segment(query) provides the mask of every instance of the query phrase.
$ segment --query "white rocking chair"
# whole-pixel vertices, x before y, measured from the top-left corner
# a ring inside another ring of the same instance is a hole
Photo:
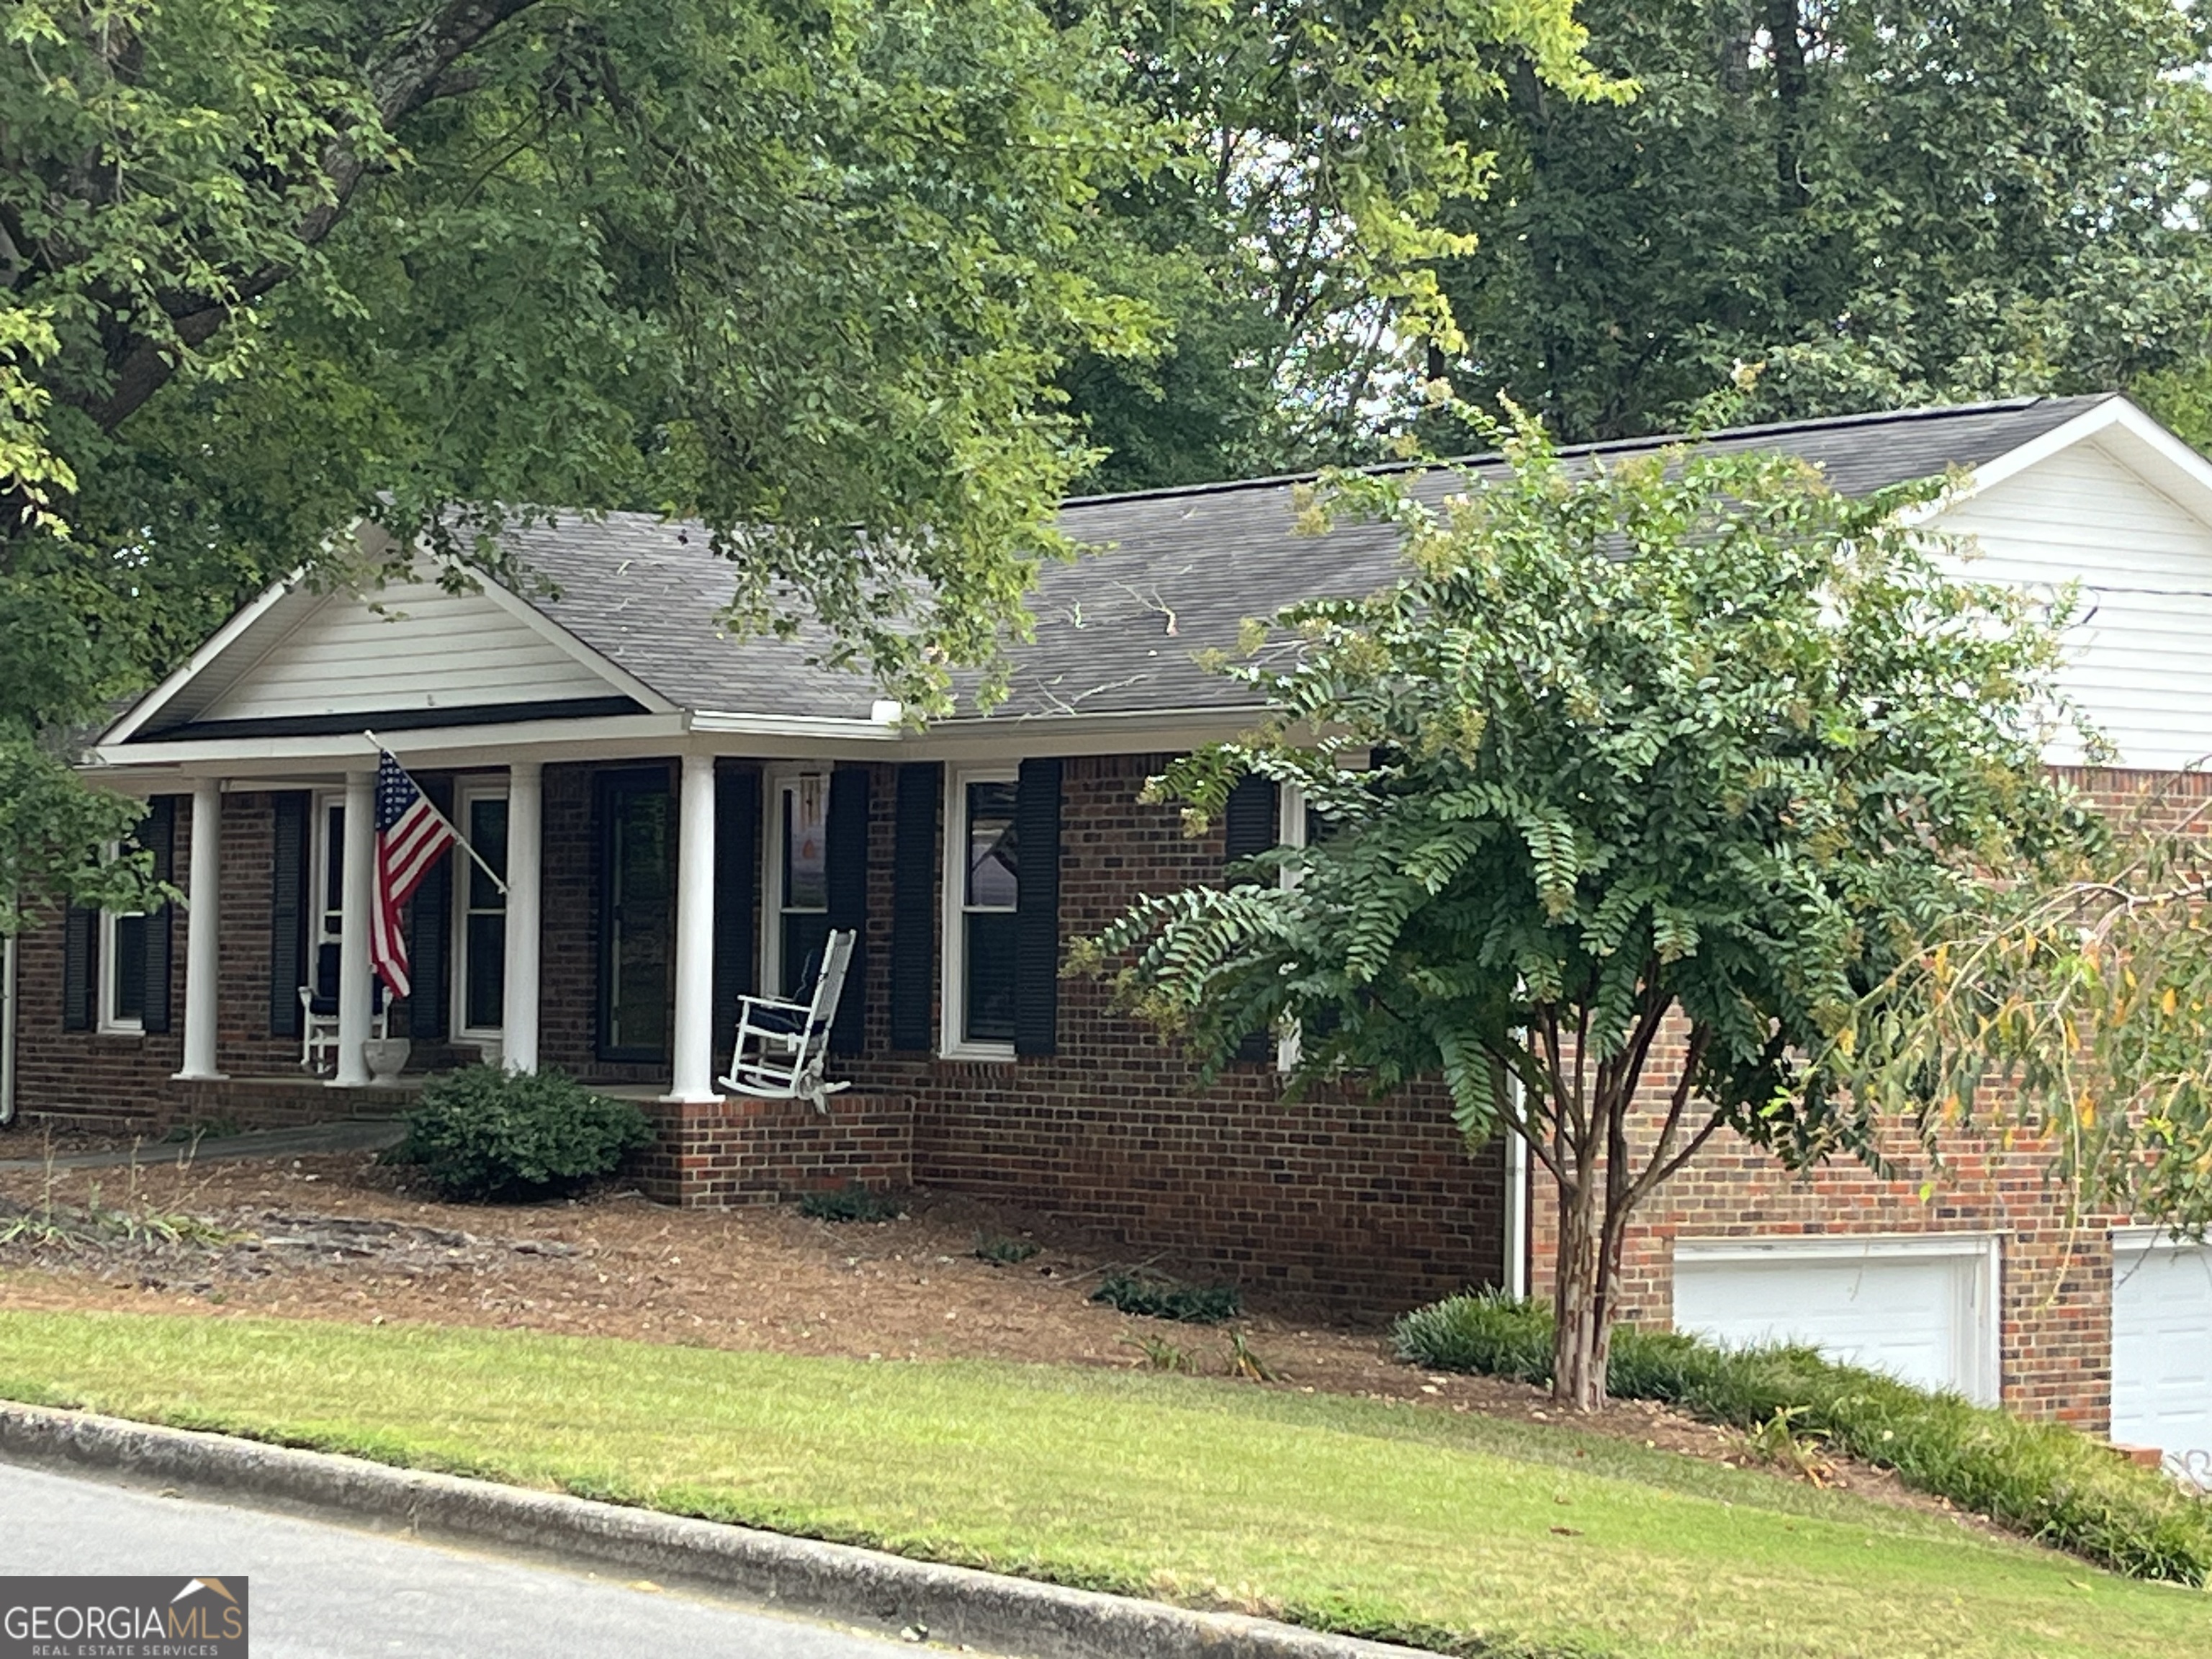
[[[763,1099],[805,1099],[826,1114],[826,1096],[849,1088],[848,1081],[825,1082],[823,1078],[830,1027],[836,1017],[856,937],[853,929],[830,933],[811,987],[801,991],[805,1002],[745,995],[741,999],[740,1017],[728,1074],[718,1079],[718,1085],[732,1092]]]

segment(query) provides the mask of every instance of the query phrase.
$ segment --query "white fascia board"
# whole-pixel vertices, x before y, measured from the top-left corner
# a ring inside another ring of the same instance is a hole
[[[604,678],[657,715],[678,713],[678,705],[569,631],[549,614],[478,570],[470,569],[468,573],[483,596],[580,665]]]
[[[720,754],[769,757],[884,758],[888,748],[901,760],[992,761],[1033,757],[1187,750],[1210,742],[1231,739],[1249,730],[1266,711],[1257,706],[1239,708],[944,720],[914,732],[895,723],[859,719],[761,715],[725,711],[703,711],[692,716],[690,729]]]
[[[1963,1258],[1984,1255],[1993,1249],[2001,1235],[1992,1230],[1984,1229],[1906,1234],[1785,1234],[1707,1238],[1677,1238],[1674,1255],[1677,1262],[1785,1262],[1814,1260],[1851,1260],[1909,1257]]]
[[[442,768],[476,765],[499,767],[518,758],[550,762],[629,758],[670,754],[683,747],[687,724],[680,713],[608,716],[564,722],[507,722],[483,726],[405,729],[380,734],[382,743],[406,764]],[[301,770],[325,772],[358,769],[373,763],[374,754],[358,732],[321,735],[212,738],[131,744],[102,744],[92,750],[94,775],[101,781],[143,773],[153,775],[283,776]]]
[[[201,673],[294,591],[302,579],[305,570],[296,570],[240,609],[179,667],[102,732],[94,747],[94,752],[126,741]]]
[[[2212,526],[2212,464],[2124,396],[2114,394],[2065,423],[1973,469],[1958,486],[1899,516],[1907,526],[1926,526],[1953,507],[2082,442],[2100,438],[2119,462],[2200,520]]]

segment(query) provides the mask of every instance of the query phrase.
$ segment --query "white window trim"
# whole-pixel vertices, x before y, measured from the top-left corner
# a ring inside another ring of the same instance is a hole
[[[321,945],[327,943],[343,943],[340,932],[325,932],[325,899],[329,890],[331,845],[329,829],[331,808],[345,806],[345,796],[343,791],[322,790],[313,793],[311,803],[312,820],[310,826],[312,875],[310,892],[312,923],[306,971],[308,983],[313,986],[316,960]]]
[[[444,855],[453,861],[450,972],[451,1007],[448,1027],[458,1042],[499,1039],[504,1036],[503,1020],[486,1027],[466,1025],[471,876],[475,866],[468,853],[455,846]],[[465,836],[471,826],[471,806],[480,799],[507,799],[510,791],[505,776],[456,780],[453,794],[453,823]]]
[[[763,896],[759,946],[760,985],[763,995],[780,995],[782,980],[784,791],[806,775],[820,776],[826,817],[833,766],[830,761],[779,763],[764,768],[762,775],[760,843],[762,864],[759,890]]]
[[[125,1018],[116,1012],[118,1000],[116,973],[118,959],[116,940],[117,922],[128,917],[143,917],[143,911],[113,911],[103,908],[100,912],[94,966],[97,979],[96,1029],[101,1034],[136,1036],[144,1035],[143,1017]],[[111,859],[120,856],[120,847],[112,843],[107,850]]]
[[[1999,1404],[2002,1392],[2002,1236],[1987,1231],[1881,1235],[1826,1234],[1756,1237],[1677,1238],[1674,1262],[1771,1264],[1779,1266],[1796,1261],[1832,1261],[1927,1259],[1972,1261],[1971,1306],[1960,1361],[1966,1399],[1978,1405]]]
[[[965,1038],[965,902],[968,830],[965,815],[965,787],[971,783],[1018,783],[1018,767],[1005,763],[945,767],[941,894],[941,970],[939,1058],[1010,1063],[1017,1057],[1012,1042],[976,1042]]]

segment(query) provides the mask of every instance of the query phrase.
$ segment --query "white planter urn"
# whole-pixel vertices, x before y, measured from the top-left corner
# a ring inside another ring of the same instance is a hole
[[[385,1037],[367,1039],[362,1045],[363,1061],[371,1076],[372,1084],[389,1086],[396,1084],[407,1061],[411,1048],[410,1040],[404,1038]]]

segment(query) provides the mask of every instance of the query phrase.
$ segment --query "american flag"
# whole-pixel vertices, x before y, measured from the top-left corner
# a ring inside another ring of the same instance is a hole
[[[380,750],[376,794],[375,871],[371,921],[371,963],[394,998],[406,997],[410,988],[407,949],[400,922],[402,908],[437,860],[458,838],[451,824],[424,796],[414,780],[389,752]]]

